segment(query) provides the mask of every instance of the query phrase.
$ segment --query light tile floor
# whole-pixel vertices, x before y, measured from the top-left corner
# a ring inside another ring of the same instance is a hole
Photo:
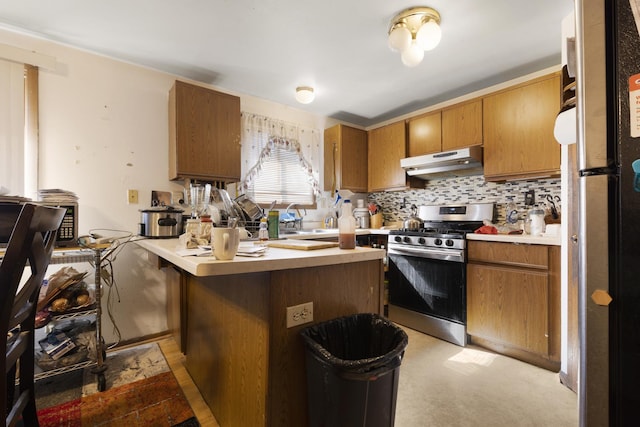
[[[395,427],[439,426],[460,427],[507,426],[573,427],[578,425],[578,410],[577,395],[560,383],[558,374],[473,346],[463,348],[404,327],[409,337],[409,342],[400,370]]]

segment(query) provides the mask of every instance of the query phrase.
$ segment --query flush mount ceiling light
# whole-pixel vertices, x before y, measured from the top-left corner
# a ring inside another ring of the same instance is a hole
[[[418,65],[423,59],[424,55],[424,51],[431,50],[437,46],[441,39],[440,18],[440,14],[434,9],[427,7],[414,7],[404,10],[399,13],[392,19],[388,32],[388,45],[392,50],[401,52],[401,59],[404,65],[411,67]]]
[[[298,102],[303,104],[307,104],[312,102],[315,97],[314,92],[314,88],[306,86],[296,87],[296,93],[295,97]]]

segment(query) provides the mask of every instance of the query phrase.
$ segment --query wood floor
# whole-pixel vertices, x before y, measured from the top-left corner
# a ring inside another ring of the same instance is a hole
[[[173,338],[164,338],[157,341],[170,367],[182,389],[194,412],[199,422],[202,427],[220,427],[219,425],[184,366],[185,357],[180,351],[176,343]]]

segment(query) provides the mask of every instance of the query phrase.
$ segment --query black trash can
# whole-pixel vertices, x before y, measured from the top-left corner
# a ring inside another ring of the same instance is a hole
[[[394,425],[400,364],[408,341],[407,333],[383,317],[372,313],[364,313],[339,318],[308,327],[300,333],[305,343],[309,422],[310,426],[336,427],[340,426],[387,427]]]

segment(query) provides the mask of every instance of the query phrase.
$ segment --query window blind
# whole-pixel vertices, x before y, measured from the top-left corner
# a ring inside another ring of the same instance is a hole
[[[314,203],[314,199],[313,188],[310,182],[310,178],[301,165],[299,155],[294,151],[288,151],[280,148],[276,148],[271,151],[270,157],[264,160],[251,189],[251,197],[258,203],[263,203],[268,204],[275,200],[284,204],[297,203],[303,205],[309,205]]]

